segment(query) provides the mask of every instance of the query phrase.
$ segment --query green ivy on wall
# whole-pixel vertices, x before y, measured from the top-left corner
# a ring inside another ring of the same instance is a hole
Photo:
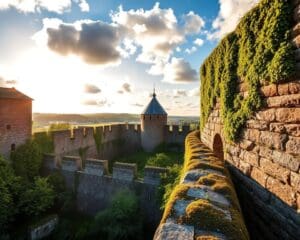
[[[277,83],[282,80],[289,78],[295,74],[295,64],[293,48],[291,41],[290,32],[292,28],[292,7],[288,0],[261,0],[259,4],[243,17],[239,24],[234,32],[227,35],[214,50],[201,67],[200,73],[201,83],[201,129],[203,129],[214,106],[217,98],[219,98],[221,106],[221,116],[223,120],[225,136],[228,140],[233,141],[237,140],[239,131],[254,111],[262,107],[262,101],[258,87],[272,83]],[[244,97],[237,92],[237,85],[243,80],[247,87],[248,96]]]

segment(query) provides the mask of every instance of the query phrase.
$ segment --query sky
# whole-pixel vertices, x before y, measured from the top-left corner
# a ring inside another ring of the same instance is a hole
[[[199,70],[202,63],[224,35],[234,30],[240,18],[256,4],[258,0],[164,0],[158,1],[144,0],[6,0],[0,0],[0,87],[14,87],[33,98],[33,111],[43,113],[100,113],[104,112],[117,113],[141,113],[148,103],[154,86],[159,100],[169,115],[199,116],[199,89],[200,85]]]

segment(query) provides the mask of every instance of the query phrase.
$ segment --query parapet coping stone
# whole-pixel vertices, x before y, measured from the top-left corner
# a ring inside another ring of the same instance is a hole
[[[136,164],[132,163],[127,163],[115,162],[113,168],[129,169],[131,169],[136,170],[137,166]]]
[[[108,164],[108,160],[102,160],[90,158],[86,159],[85,162],[86,166],[88,164],[103,165],[104,165]]]
[[[144,170],[145,174],[146,172],[161,173],[167,173],[168,171],[168,169],[167,168],[152,166],[147,166],[149,165],[145,166]]]
[[[63,156],[62,161],[75,161],[80,160],[82,159],[78,156]]]

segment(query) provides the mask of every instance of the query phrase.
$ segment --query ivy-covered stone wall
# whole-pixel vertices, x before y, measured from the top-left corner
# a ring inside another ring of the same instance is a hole
[[[221,137],[225,160],[229,165],[244,213],[249,231],[253,239],[298,239],[300,235],[300,96],[299,64],[300,60],[300,0],[294,0],[262,0],[255,9],[249,12],[242,20],[235,33],[229,36],[235,41],[224,40],[233,55],[238,50],[236,57],[227,62],[227,56],[224,63],[231,66],[235,77],[230,78],[229,85],[227,80],[229,75],[223,69],[221,77],[211,78],[212,88],[207,84],[207,75],[202,82],[202,89],[206,86],[210,93],[206,96],[202,94],[202,107],[208,104],[209,108],[202,111],[201,141],[215,151],[217,135]],[[252,30],[258,28],[256,37],[252,40],[256,43],[254,49],[247,47],[249,39],[244,38],[244,43],[238,35],[242,26],[246,27],[251,40]],[[263,14],[264,21],[260,22],[259,14]],[[278,46],[268,52],[268,46]],[[258,54],[260,47],[266,51]],[[255,22],[251,20],[250,15],[254,15]],[[245,46],[241,49],[241,40]],[[210,65],[206,62],[206,71]],[[264,27],[267,22],[269,27]]]

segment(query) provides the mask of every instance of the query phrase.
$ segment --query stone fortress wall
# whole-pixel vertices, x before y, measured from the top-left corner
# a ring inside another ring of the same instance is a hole
[[[144,179],[137,179],[136,164],[114,163],[112,175],[109,175],[108,168],[109,161],[121,156],[128,155],[142,149],[141,140],[141,132],[140,125],[126,124],[115,124],[117,125],[102,126],[94,129],[90,127],[64,131],[57,131],[52,133],[54,149],[53,153],[44,155],[44,173],[48,174],[54,171],[61,171],[66,181],[67,187],[75,192],[78,210],[88,214],[94,214],[108,206],[114,194],[125,189],[128,189],[136,194],[140,201],[142,212],[150,226],[154,229],[157,225],[161,217],[161,211],[156,198],[157,188],[160,183],[160,174],[167,171],[161,168],[146,166],[144,170]],[[183,146],[185,138],[190,131],[190,126],[171,126],[166,125],[164,128],[164,143],[177,146]],[[182,150],[182,147],[179,149],[176,146],[176,150]]]
[[[140,207],[142,212],[148,225],[154,228],[160,220],[161,214],[160,207],[156,199],[157,188],[160,183],[160,175],[167,172],[166,168],[150,167],[146,167],[144,170],[144,179],[137,179],[137,168],[136,164],[119,163],[115,163],[113,167],[112,175],[109,175],[108,166],[108,160],[86,159],[84,168],[83,166],[81,158],[77,156],[64,156],[61,161],[60,167],[59,171],[63,174],[66,182],[67,188],[75,193],[77,206],[78,210],[87,214],[93,215],[107,207],[111,201],[114,194],[120,191],[129,190],[133,192],[137,195],[140,202]],[[45,166],[48,170],[50,172],[57,170],[55,163],[56,159],[54,154],[46,154],[44,160]]]
[[[248,223],[249,232],[258,239],[299,239],[300,233],[300,144],[300,79],[287,79],[279,84],[274,84],[261,87],[260,92],[264,99],[265,107],[254,114],[252,118],[247,121],[239,142],[231,143],[224,138],[223,127],[220,111],[220,104],[218,100],[201,134],[202,142],[218,153],[224,150],[224,159],[229,163],[234,182]],[[300,68],[300,1],[294,1],[294,18],[297,23],[293,31],[294,45],[298,48],[295,53],[297,64],[297,72]],[[240,82],[236,91],[242,95],[247,95],[247,89],[244,82]]]
[[[59,166],[63,156],[72,155],[80,156],[80,151],[84,153],[84,157],[97,158],[111,160],[119,156],[126,154],[130,154],[142,149],[141,140],[141,129],[139,124],[117,124],[113,125],[107,125],[94,128],[92,127],[82,127],[72,130],[58,131],[52,132],[52,136],[54,148],[54,153],[56,157],[56,164]],[[174,125],[172,126],[166,125],[163,130],[163,142],[167,144],[174,144],[183,147],[185,138],[190,131],[190,126],[182,126]],[[97,144],[94,136],[96,132],[100,142]]]

